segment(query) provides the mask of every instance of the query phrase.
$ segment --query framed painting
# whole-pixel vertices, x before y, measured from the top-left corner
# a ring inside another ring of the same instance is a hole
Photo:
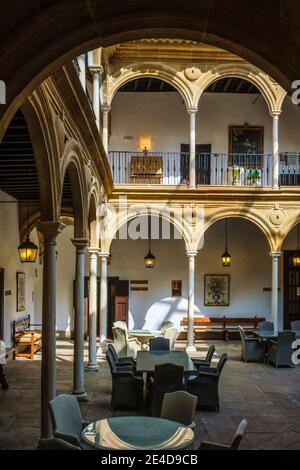
[[[17,272],[16,280],[17,282],[17,296],[16,300],[17,306],[17,312],[20,312],[25,311],[26,307],[25,306],[25,273],[19,272]]]
[[[207,307],[222,307],[229,306],[230,300],[230,275],[222,275],[208,274],[204,276],[204,305]]]
[[[257,126],[249,126],[246,124],[242,126],[229,126],[229,143],[230,165],[235,165],[249,167],[254,165],[259,168],[263,165],[264,141],[264,128]]]

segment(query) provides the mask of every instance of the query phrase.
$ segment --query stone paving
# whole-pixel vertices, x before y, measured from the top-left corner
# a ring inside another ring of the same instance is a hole
[[[241,447],[245,449],[300,449],[300,367],[279,369],[263,364],[245,364],[240,361],[240,342],[227,343],[216,341],[217,359],[224,350],[229,354],[229,360],[225,366],[220,382],[221,409],[220,413],[210,412],[197,412],[197,428],[195,434],[195,449],[203,439],[225,443],[229,443],[240,420],[247,417],[248,423],[246,437]],[[7,391],[0,390],[0,449],[32,449],[36,447],[39,437],[40,415],[40,355],[38,354],[35,361],[20,359],[8,363],[5,370],[10,386]],[[129,411],[111,411],[110,406],[111,381],[109,369],[102,356],[99,360],[100,372],[86,372],[86,387],[89,397],[89,403],[81,405],[83,417],[90,421],[118,415],[139,414]],[[57,393],[67,393],[71,390],[73,350],[72,341],[57,341]],[[202,357],[210,342],[199,342],[194,356]],[[185,348],[183,343],[177,343],[177,349]]]

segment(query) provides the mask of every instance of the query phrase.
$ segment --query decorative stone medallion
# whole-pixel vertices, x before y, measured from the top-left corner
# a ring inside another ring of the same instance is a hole
[[[268,216],[271,223],[276,227],[278,227],[282,225],[286,217],[286,215],[285,211],[281,209],[277,204],[271,211],[270,211]]]
[[[186,68],[184,71],[185,76],[188,80],[193,81],[197,80],[200,76],[201,75],[201,71],[198,67],[194,66],[193,66]]]

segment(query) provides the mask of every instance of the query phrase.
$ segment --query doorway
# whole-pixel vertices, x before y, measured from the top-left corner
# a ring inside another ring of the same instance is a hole
[[[296,254],[295,251],[286,250],[288,251],[284,251],[283,268],[283,317],[284,329],[290,329],[290,323],[293,321],[300,320],[300,267],[294,267],[292,258]]]
[[[107,334],[109,339],[113,339],[112,326],[115,321],[124,321],[128,325],[129,299],[129,281],[125,280],[121,280],[117,277],[108,277],[108,309],[107,330]]]
[[[196,144],[196,184],[203,185],[210,185],[211,181],[211,144]],[[181,181],[182,183],[186,182],[189,178],[189,160],[190,144],[181,144]]]

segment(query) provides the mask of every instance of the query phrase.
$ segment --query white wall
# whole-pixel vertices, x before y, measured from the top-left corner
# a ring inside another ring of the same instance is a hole
[[[18,209],[18,203],[0,203],[0,224],[1,228],[0,233],[0,267],[5,269],[4,291],[11,291],[11,294],[5,295],[4,302],[4,339],[8,348],[11,344],[11,329],[13,321],[24,318],[30,313],[32,323],[36,321],[34,302],[34,296],[35,286],[37,282],[35,271],[37,263],[33,264],[23,264],[19,261],[19,257],[17,248],[20,243],[19,234]],[[26,274],[25,283],[26,281],[25,294],[26,295],[25,304],[26,310],[22,312],[17,312],[16,297],[17,293],[16,282],[16,274],[18,271]],[[0,190],[0,201],[13,201],[14,199]],[[37,244],[36,232],[31,233],[31,240]]]
[[[75,278],[75,248],[70,240],[74,237],[74,226],[66,226],[62,233],[57,237],[57,278],[56,287],[57,291],[56,314],[56,327],[57,331],[64,332],[68,335],[70,334],[73,318],[73,281]],[[42,280],[36,291],[36,309],[38,321],[41,321],[42,311]],[[39,276],[42,279],[42,266],[39,266]]]
[[[178,93],[137,93],[121,92],[116,94],[112,104],[112,134],[110,138],[110,150],[135,151],[139,150],[139,138],[144,135],[151,136],[153,144],[152,151],[159,151],[180,152],[180,143],[189,143],[189,116],[181,97]],[[197,116],[197,144],[212,144],[212,153],[228,153],[228,126],[248,124],[252,126],[264,126],[264,153],[272,153],[272,120],[269,114],[267,106],[262,96],[255,101],[257,95],[205,93],[200,100]],[[280,152],[291,152],[300,151],[300,135],[299,131],[300,113],[300,108],[292,104],[290,99],[286,98],[280,120]],[[123,136],[132,136],[134,141],[128,142],[123,140]]]
[[[199,252],[196,263],[195,303],[202,315],[215,316],[261,316],[270,317],[270,310],[271,296],[270,292],[263,292],[263,287],[271,287],[271,262],[268,245],[263,235],[255,225],[242,219],[229,219],[229,250],[232,256],[232,267],[228,269],[222,267],[221,256],[224,251],[224,221],[217,223],[208,230],[205,236],[204,249]],[[148,250],[148,242],[144,240],[114,240],[112,246],[112,261],[109,267],[109,276],[118,276],[124,280],[149,280],[149,288],[148,292],[130,292],[130,326],[138,328],[145,326],[156,329],[164,319],[169,318],[179,324],[182,316],[187,315],[187,302],[179,304],[179,312],[170,301],[172,280],[183,280],[183,298],[187,299],[188,291],[188,261],[183,240],[152,240],[151,245],[151,250],[156,257],[156,265],[153,270],[144,268],[144,257]],[[231,274],[230,306],[222,308],[204,307],[204,274],[227,274]]]

